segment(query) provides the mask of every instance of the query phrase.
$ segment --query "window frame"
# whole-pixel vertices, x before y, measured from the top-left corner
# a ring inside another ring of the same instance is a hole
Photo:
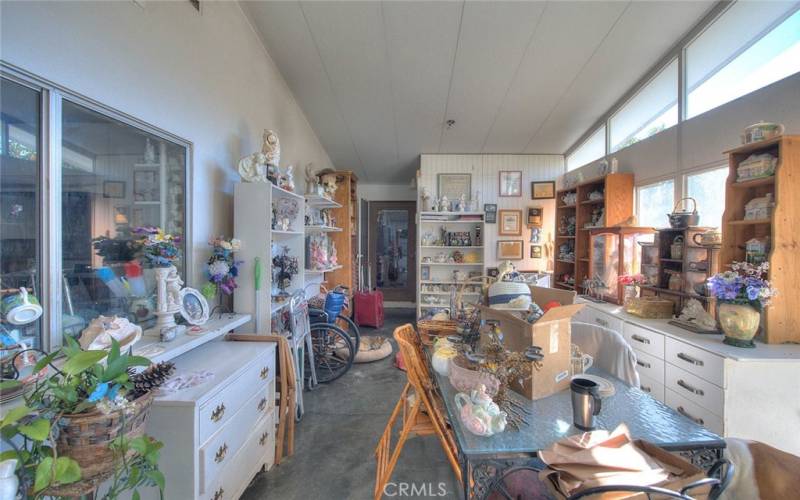
[[[728,163],[724,161],[711,165],[681,173],[681,197],[689,197],[689,177],[699,175],[713,171],[718,170],[728,169],[728,175],[730,175],[730,167]],[[716,228],[722,232],[723,228],[720,220],[720,225]],[[703,225],[706,227],[715,227],[705,224]],[[724,215],[724,208],[723,210],[723,217]]]
[[[681,197],[682,188],[676,176],[664,176],[666,177],[652,178],[640,183],[634,185],[634,214],[637,219],[637,224],[641,226],[643,224],[639,219],[640,215],[639,204],[641,196],[640,195],[640,191],[644,188],[671,181],[673,184],[673,197],[672,201],[673,207]],[[666,222],[664,225],[656,227],[657,228],[666,227]]]
[[[121,122],[186,148],[186,169],[184,177],[184,216],[185,224],[183,236],[186,246],[183,257],[186,271],[184,279],[188,284],[195,271],[191,249],[193,221],[192,192],[194,165],[194,147],[192,142],[84,95],[52,82],[4,61],[0,61],[0,76],[35,90],[41,93],[41,111],[40,122],[41,132],[39,186],[42,218],[40,234],[41,242],[41,295],[48,298],[44,303],[41,328],[41,349],[50,352],[62,346],[62,333],[61,326],[63,303],[61,240],[62,227],[61,212],[61,198],[62,180],[61,173],[62,103],[64,99]]]
[[[581,142],[571,149],[568,153],[564,155],[565,171],[568,172],[581,168],[605,157],[608,153],[609,130],[606,123],[600,123],[595,127],[591,128],[589,132],[582,137]],[[604,152],[598,157],[589,161],[589,162],[574,167],[570,167],[568,157],[572,155],[583,147],[587,145],[592,138],[602,130],[603,134],[603,146]]]

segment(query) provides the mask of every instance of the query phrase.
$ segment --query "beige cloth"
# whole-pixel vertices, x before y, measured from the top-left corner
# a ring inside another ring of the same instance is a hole
[[[607,485],[626,485],[649,486],[656,485],[684,472],[681,469],[665,464],[649,455],[634,444],[625,425],[621,424],[614,431],[598,430],[568,437],[557,442],[548,449],[540,452],[540,458],[549,466],[539,474],[542,481],[547,482],[549,476],[555,475],[554,481],[561,493],[568,496],[582,489]]]
[[[573,322],[571,330],[571,342],[579,346],[582,353],[591,355],[594,360],[593,366],[612,374],[629,385],[638,388],[640,384],[640,380],[636,365],[636,356],[634,351],[619,332],[609,330],[587,323]]]

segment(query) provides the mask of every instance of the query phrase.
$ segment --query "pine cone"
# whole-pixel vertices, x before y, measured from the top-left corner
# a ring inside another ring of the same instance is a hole
[[[138,373],[129,374],[129,380],[133,383],[133,387],[127,394],[127,398],[132,401],[163,385],[167,379],[171,376],[175,369],[175,365],[171,362],[161,362],[153,365]]]

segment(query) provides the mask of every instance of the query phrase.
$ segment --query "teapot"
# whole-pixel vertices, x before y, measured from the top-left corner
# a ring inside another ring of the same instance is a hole
[[[704,247],[717,246],[721,245],[721,233],[716,229],[712,229],[701,233],[695,233],[692,238],[695,244]]]
[[[438,344],[432,356],[431,364],[436,372],[445,377],[449,375],[450,367],[450,361],[457,356],[458,353],[452,345],[443,345],[439,346]]]
[[[507,413],[500,410],[499,406],[495,403],[487,393],[485,385],[481,384],[476,390],[471,391],[469,397],[464,393],[458,393],[455,397],[455,402],[462,424],[473,434],[484,436],[490,436],[504,431],[507,424]]]

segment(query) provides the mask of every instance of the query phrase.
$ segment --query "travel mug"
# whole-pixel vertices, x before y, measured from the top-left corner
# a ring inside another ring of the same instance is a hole
[[[571,397],[573,413],[573,423],[578,429],[585,430],[592,430],[594,427],[594,417],[600,413],[601,407],[601,400],[599,396],[599,387],[597,383],[587,379],[576,378],[571,381]]]

